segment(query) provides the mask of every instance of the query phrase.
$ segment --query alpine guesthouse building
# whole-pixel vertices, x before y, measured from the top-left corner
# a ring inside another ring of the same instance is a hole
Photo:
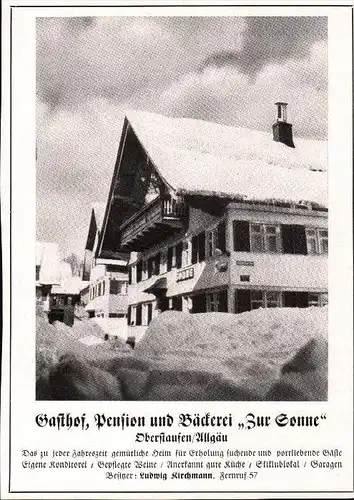
[[[129,335],[139,340],[153,317],[161,311],[171,309],[195,313],[214,311],[240,313],[261,307],[297,307],[320,306],[327,304],[327,253],[328,249],[327,204],[326,142],[293,138],[292,125],[286,121],[286,103],[277,103],[277,118],[270,133],[182,118],[172,118],[144,112],[130,111],[125,117],[119,149],[97,251],[102,256],[123,252],[129,255],[128,313]]]

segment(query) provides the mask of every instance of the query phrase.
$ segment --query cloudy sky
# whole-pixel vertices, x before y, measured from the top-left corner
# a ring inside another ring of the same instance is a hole
[[[189,117],[269,131],[275,118],[275,100],[285,100],[289,103],[288,118],[293,124],[295,136],[326,139],[327,129],[327,18],[293,17],[107,17],[95,18],[81,17],[77,18],[43,18],[37,20],[37,240],[58,242],[63,255],[74,252],[83,257],[91,204],[97,201],[106,202],[119,142],[123,116],[127,108],[142,109],[172,116]]]

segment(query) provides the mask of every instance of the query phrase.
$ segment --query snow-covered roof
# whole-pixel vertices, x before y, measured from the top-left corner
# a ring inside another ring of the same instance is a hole
[[[64,279],[63,279],[59,285],[56,285],[52,286],[51,293],[57,294],[78,295],[83,287],[83,283],[81,279],[78,277],[68,277]]]
[[[61,275],[60,254],[58,245],[54,243],[44,242],[36,242],[36,266],[40,266],[39,278],[38,282],[42,284],[54,284],[60,282]]]
[[[94,212],[97,226],[97,227],[100,232],[102,225],[104,216],[106,205],[103,203],[96,202],[92,204],[92,208]]]
[[[271,128],[269,133],[186,118],[171,118],[156,114],[132,110],[126,113],[126,117],[138,138],[164,180],[176,191],[206,194],[214,194],[237,197],[248,200],[280,200],[297,202],[301,200],[314,202],[327,207],[327,142],[294,137],[295,149],[273,140]]]

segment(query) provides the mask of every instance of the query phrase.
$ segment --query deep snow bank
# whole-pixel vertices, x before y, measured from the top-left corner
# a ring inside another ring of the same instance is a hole
[[[310,308],[306,309],[284,308],[275,309],[261,309],[237,315],[221,313],[207,313],[191,315],[175,312],[168,312],[161,315],[152,322],[136,350],[137,354],[153,357],[155,366],[153,390],[157,398],[160,390],[168,400],[177,391],[173,386],[177,383],[193,399],[210,397],[210,392],[207,386],[212,383],[217,385],[215,399],[259,400],[266,399],[286,399],[327,400],[327,308]]]
[[[327,308],[291,309],[262,309],[238,315],[221,313],[187,314],[171,311],[163,313],[154,319],[135,351],[121,345],[112,348],[106,343],[99,345],[83,345],[74,338],[71,329],[62,325],[58,328],[39,321],[37,329],[37,388],[42,386],[42,392],[37,390],[37,397],[47,399],[88,399],[173,400],[327,400]],[[42,353],[44,345],[50,344],[48,360]]]

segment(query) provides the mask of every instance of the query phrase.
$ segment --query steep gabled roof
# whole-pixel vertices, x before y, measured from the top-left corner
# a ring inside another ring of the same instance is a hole
[[[322,141],[294,138],[295,149],[273,140],[272,134],[243,128],[227,126],[193,119],[181,118],[171,118],[156,114],[138,111],[129,111],[126,117],[135,134],[164,180],[174,189],[181,192],[237,197],[247,200],[276,200],[298,202],[303,200],[317,203],[322,206],[327,206],[327,143]]]
[[[105,210],[105,204],[96,202],[92,204],[91,215],[86,243],[85,248],[91,250],[93,250],[94,245],[97,232],[101,231]]]
[[[100,203],[96,202],[92,204],[92,210],[95,217],[98,230],[101,230],[103,220],[106,206],[105,203]]]

